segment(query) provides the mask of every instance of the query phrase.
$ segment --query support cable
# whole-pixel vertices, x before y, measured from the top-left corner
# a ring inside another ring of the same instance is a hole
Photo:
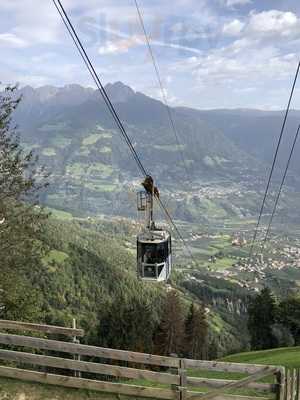
[[[163,101],[166,107],[168,117],[170,122],[171,128],[174,134],[183,165],[186,174],[187,180],[189,176],[187,165],[183,155],[183,151],[181,150],[181,146],[178,133],[167,98],[165,89],[164,89],[160,73],[158,64],[155,58],[154,53],[151,46],[149,37],[146,30],[142,14],[137,0],[134,0],[138,16],[143,32],[152,63],[154,67],[155,72],[160,89]]]
[[[60,0],[52,0],[59,14],[71,37],[79,52],[95,83],[102,97],[118,127],[125,141],[129,147],[133,157],[137,164],[143,175],[148,175],[138,156],[124,127],[116,112],[116,111],[108,96],[106,91],[99,78],[79,38]]]
[[[92,77],[102,97],[118,127],[126,143],[130,149],[131,153],[139,168],[143,176],[145,177],[148,175],[138,155],[135,150],[129,137],[106,91],[100,80],[98,75],[93,66],[76,32],[74,27],[69,18],[60,0],[52,0],[54,5],[58,12],[74,43],[79,53]],[[172,218],[167,209],[159,198],[157,198],[161,207],[170,221],[180,239],[192,258],[193,258],[192,253],[181,234]]]
[[[271,181],[280,146],[282,139],[285,126],[290,107],[291,102],[293,95],[299,72],[300,67],[300,63],[299,61],[297,68],[292,87],[289,98],[282,125],[278,141],[271,168],[268,179],[267,185],[265,190],[263,199],[259,215],[254,232],[251,244],[251,246],[248,258],[250,262],[253,253],[254,247],[258,232],[258,230],[261,220],[262,215],[264,210],[266,199],[268,194]]]
[[[262,246],[264,247],[265,244],[268,238],[273,220],[277,207],[281,194],[283,187],[287,174],[289,168],[290,162],[292,158],[295,146],[299,135],[300,125],[299,125],[296,132],[292,146],[289,156],[284,173],[276,199],[274,205],[273,209],[268,226],[265,235]]]

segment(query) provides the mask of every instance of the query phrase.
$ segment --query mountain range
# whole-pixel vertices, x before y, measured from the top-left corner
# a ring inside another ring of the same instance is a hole
[[[283,112],[269,112],[257,110],[198,110],[181,107],[170,108],[179,140],[177,140],[168,117],[168,110],[162,102],[134,90],[120,82],[106,85],[106,90],[138,154],[148,173],[154,176],[160,187],[173,191],[177,191],[200,187],[205,183],[222,182],[228,184],[245,184],[256,185],[259,192],[264,183],[268,166],[272,159],[283,118]],[[76,84],[61,87],[45,86],[38,88],[27,86],[18,90],[17,95],[23,98],[15,114],[15,121],[18,125],[22,142],[25,149],[34,149],[51,174],[51,185],[42,200],[53,207],[63,207],[96,213],[101,212],[106,213],[111,211],[112,198],[118,214],[122,208],[122,204],[126,199],[123,188],[141,179],[136,165],[128,149],[104,103],[99,92],[91,88],[85,88]],[[292,111],[288,122],[278,165],[282,168],[300,116],[300,111]],[[295,185],[300,167],[295,156],[288,182]]]

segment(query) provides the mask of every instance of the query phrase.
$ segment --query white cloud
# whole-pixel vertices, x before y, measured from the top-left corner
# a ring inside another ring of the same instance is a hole
[[[225,0],[225,4],[227,7],[231,7],[242,6],[247,4],[251,4],[252,2],[252,0]]]
[[[19,48],[26,47],[30,44],[27,41],[13,33],[1,33],[0,36],[0,45],[3,46],[15,47]]]
[[[300,21],[296,14],[289,11],[285,12],[277,10],[270,10],[268,11],[264,11],[260,13],[256,13],[254,12],[250,13],[250,16],[247,29],[248,29],[249,33],[254,33],[262,35],[279,35],[286,36],[295,35],[300,35]]]
[[[262,0],[173,0],[173,8],[166,2],[145,0],[141,4],[145,24],[162,73],[162,77],[169,101],[174,104],[182,101],[187,105],[203,107],[257,106],[272,107],[286,100],[285,94],[295,71],[300,47],[300,17],[296,11],[299,0],[292,0],[288,3],[280,1],[280,7],[287,7],[282,11],[273,9],[264,2],[264,11],[260,13]],[[1,27],[0,40],[3,61],[0,67],[2,80],[13,82],[17,80],[37,86],[48,83],[58,85],[75,82],[88,86],[91,81],[51,1],[29,0],[0,0]],[[128,0],[63,0],[64,4],[79,34],[104,81],[122,80],[142,91],[155,80],[145,41],[134,7]],[[160,97],[156,84],[148,93]],[[249,13],[249,3],[258,8]],[[121,62],[116,56],[126,53]]]
[[[100,46],[98,49],[98,53],[102,55],[111,54],[118,54],[127,52],[131,45],[128,40],[120,40],[122,41],[117,41],[111,42],[113,41],[107,41],[107,42],[104,46]]]
[[[223,32],[225,35],[232,36],[236,36],[240,34],[243,29],[245,25],[244,23],[237,19],[235,19],[223,25]]]
[[[11,41],[12,44],[16,43],[16,46],[25,47],[25,42],[28,47],[41,44],[49,44],[58,43],[62,36],[63,27],[58,14],[51,2],[46,1],[26,0],[18,1],[20,0],[1,0],[0,4],[1,24],[11,25],[10,34],[16,36],[6,39]]]

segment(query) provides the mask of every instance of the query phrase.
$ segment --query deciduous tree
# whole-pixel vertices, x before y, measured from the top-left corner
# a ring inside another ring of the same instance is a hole
[[[0,95],[0,223],[0,250],[1,260],[0,291],[1,312],[3,317],[10,312],[9,308],[13,306],[15,314],[17,305],[26,309],[24,302],[30,298],[23,295],[23,304],[12,298],[13,294],[19,295],[20,291],[15,290],[17,286],[22,289],[22,294],[29,283],[29,276],[32,276],[33,271],[39,269],[41,257],[44,247],[40,236],[43,224],[48,215],[38,205],[39,191],[46,185],[44,179],[46,175],[44,170],[38,166],[37,159],[31,151],[27,153],[22,149],[16,128],[12,122],[13,114],[21,99],[15,97],[15,87],[7,87]],[[34,298],[32,293],[31,300]]]

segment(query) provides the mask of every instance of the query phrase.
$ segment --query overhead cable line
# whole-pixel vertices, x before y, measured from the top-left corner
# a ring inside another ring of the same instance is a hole
[[[258,230],[261,220],[265,205],[266,200],[269,190],[272,177],[276,162],[280,146],[282,139],[285,126],[290,107],[291,102],[293,95],[299,72],[300,67],[300,63],[299,61],[297,68],[292,87],[289,98],[284,117],[281,129],[276,148],[272,163],[271,169],[269,175],[263,199],[261,206],[259,215],[254,232],[251,244],[251,246],[248,258],[250,262],[252,256],[256,239],[257,238]]]
[[[104,87],[100,80],[98,75],[94,68],[92,63],[83,46],[76,32],[74,27],[67,14],[60,0],[52,0],[60,16],[72,39],[79,53],[92,77],[102,97],[118,127],[126,143],[129,147],[133,157],[137,164],[143,176],[145,177],[148,175],[137,153],[134,148],[130,139]],[[192,256],[191,250],[189,248],[173,220],[169,213],[167,209],[159,198],[157,198],[160,205],[176,231],[178,235],[184,246],[191,256]]]
[[[287,174],[289,168],[290,162],[292,158],[295,146],[299,135],[300,125],[299,125],[296,132],[289,156],[286,166],[285,170],[280,186],[274,205],[273,209],[268,226],[265,235],[262,246],[264,246],[268,238],[273,220],[277,207],[281,194],[282,190]]]
[[[188,169],[183,155],[183,151],[181,149],[181,145],[176,127],[168,101],[165,90],[163,86],[158,64],[155,58],[154,53],[151,46],[149,36],[148,36],[144,22],[142,13],[138,4],[138,0],[134,0],[138,16],[143,32],[152,63],[154,67],[155,72],[160,89],[163,101],[166,107],[168,117],[170,121],[171,128],[174,134],[183,165],[187,179],[189,176]]]
[[[60,0],[52,0],[59,14],[71,37],[79,52],[95,83],[102,97],[118,127],[130,150],[134,159],[143,175],[147,175],[147,173],[137,154],[125,129],[115,109],[108,96],[106,91],[99,78],[79,38]]]

